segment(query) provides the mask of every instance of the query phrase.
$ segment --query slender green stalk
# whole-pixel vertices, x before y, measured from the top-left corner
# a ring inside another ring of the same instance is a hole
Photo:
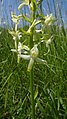
[[[32,70],[30,72],[30,87],[31,99],[32,111],[32,119],[35,119],[35,110],[34,97],[34,88],[33,90],[34,86],[33,87],[34,81],[33,74],[34,72],[33,71],[33,67]],[[33,41],[33,33],[34,27],[31,32],[30,41],[30,50],[32,48],[34,44]],[[34,21],[35,17],[35,4],[33,2],[33,7],[34,9],[31,13],[32,21]]]
[[[34,97],[33,84],[34,83],[33,76],[33,68],[30,73],[30,89],[31,93],[30,91],[31,95],[31,99],[32,111],[32,119],[35,119],[35,106],[34,101]]]
[[[34,91],[33,86],[34,82],[33,73],[33,67],[32,70],[30,72],[30,93],[31,97],[30,95],[31,99],[32,111],[32,119],[35,119],[35,110],[34,97]],[[33,31],[32,29],[32,33],[30,37],[30,48],[34,47],[33,46]]]

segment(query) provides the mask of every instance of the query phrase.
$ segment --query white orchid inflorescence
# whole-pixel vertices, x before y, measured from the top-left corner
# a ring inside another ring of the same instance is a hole
[[[44,54],[46,55],[49,51],[49,46],[51,43],[53,39],[51,38],[54,36],[50,36],[52,37],[46,41],[45,39],[44,41],[44,36],[42,36],[41,36],[40,40],[41,39],[37,44],[34,44],[34,42],[36,39],[36,37],[34,37],[35,36],[37,35],[35,34],[40,35],[37,33],[43,33],[41,34],[43,35],[44,31],[44,29],[37,29],[37,25],[43,23],[43,25],[50,26],[54,20],[54,18],[52,14],[48,15],[43,17],[44,22],[42,22],[42,19],[39,19],[39,21],[36,17],[33,21],[29,20],[31,19],[25,16],[20,14],[21,15],[17,15],[19,16],[15,15],[15,13],[11,12],[12,21],[15,23],[15,29],[11,31],[9,29],[9,32],[12,36],[15,43],[15,49],[11,49],[11,51],[16,52],[18,57],[18,59],[23,58],[21,59],[29,60],[28,69],[28,71],[32,71],[31,70],[35,61],[41,63],[46,63],[46,61],[42,59],[41,60],[38,56],[39,54],[38,45],[43,42],[47,43],[46,44],[47,49],[48,47],[48,52]],[[28,36],[29,36],[33,35],[33,41],[34,46],[30,49],[27,45],[23,45],[20,41],[21,36],[22,38],[22,34],[18,29],[18,25],[20,21],[21,18],[23,18],[29,22],[31,23],[27,31],[26,31],[22,28],[21,30],[23,33],[24,34]],[[35,4],[37,8],[36,1],[34,0],[25,0],[24,2],[20,4],[18,8],[20,10],[23,6],[27,5],[31,7],[30,8],[32,7],[32,3],[36,3]],[[19,62],[19,60],[17,61]]]

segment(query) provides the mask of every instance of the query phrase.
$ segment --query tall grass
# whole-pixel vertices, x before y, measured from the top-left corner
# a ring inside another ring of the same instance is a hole
[[[66,86],[67,80],[66,81],[67,71],[67,55],[66,53],[67,49],[66,47],[67,41],[66,39],[67,37],[62,34],[62,32],[61,31],[59,36],[58,32],[54,31],[55,32],[54,37],[55,35],[55,43],[52,43],[51,47],[51,51],[46,58],[46,56],[42,57],[45,59],[46,59],[50,67],[44,66],[38,66],[38,64],[35,65],[37,66],[33,68],[35,69],[34,76],[34,86],[36,87],[35,91],[35,95],[37,95],[35,100],[36,104],[36,118],[38,119],[42,118],[41,119],[47,118],[48,119],[57,119],[61,118],[66,119],[67,117],[67,84]],[[30,108],[31,108],[30,104],[30,100],[29,95],[30,95],[29,84],[30,83],[28,79],[29,77],[28,73],[26,71],[27,62],[21,61],[20,65],[19,63],[18,65],[16,61],[15,55],[10,52],[11,47],[13,47],[12,39],[10,35],[8,34],[6,30],[4,30],[0,36],[0,77],[0,118],[5,118],[7,117],[8,119],[13,118],[22,119],[27,118],[29,119],[30,117]],[[43,49],[44,51],[44,45],[42,45]]]
[[[42,57],[41,52],[43,53],[45,44],[41,44],[43,51],[40,52],[41,57],[44,59],[46,59],[49,65],[49,67],[43,65],[39,65],[36,63],[34,67],[34,78],[35,96],[35,103],[36,103],[35,107],[35,111],[36,119],[66,119],[67,117],[67,75],[67,31],[65,35],[63,31],[60,27],[60,30],[56,30],[58,29],[58,24],[57,26],[53,26],[53,27],[49,29],[47,27],[47,31],[54,35],[54,39],[53,42],[50,47],[50,52],[47,56],[43,56]],[[14,47],[12,38],[9,34],[6,29],[2,29],[1,27],[0,41],[0,118],[3,119],[31,119],[31,115],[30,108],[31,110],[30,99],[30,90],[29,85],[30,81],[27,79],[29,79],[29,75],[27,71],[26,70],[27,66],[27,62],[23,61],[20,62],[20,64],[17,64],[16,57],[16,55],[11,52],[11,48]],[[21,40],[23,41],[24,40],[24,36]]]

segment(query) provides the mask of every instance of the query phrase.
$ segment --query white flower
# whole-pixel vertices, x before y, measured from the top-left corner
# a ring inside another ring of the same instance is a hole
[[[37,47],[37,44],[35,45],[34,46],[31,50],[27,47],[27,46],[21,44],[23,43],[19,42],[18,45],[18,57],[19,59],[22,58],[26,60],[30,60],[28,66],[28,71],[31,71],[32,68],[35,60],[36,62],[40,63],[44,63],[45,65],[46,61],[45,60],[38,58],[39,51]],[[28,54],[29,49],[30,51],[30,55],[25,54],[25,51],[26,49]],[[17,52],[16,49],[11,49],[11,51],[16,52]],[[22,51],[23,51],[23,52],[22,53]]]
[[[54,20],[54,18],[52,14],[48,15],[45,17],[45,24],[47,25],[51,25],[51,24]]]
[[[51,35],[50,40],[49,38],[46,42],[46,47],[50,47],[49,46],[53,40],[52,38],[54,37],[52,36]]]
[[[17,30],[18,31],[10,31],[9,29],[9,33],[12,35],[13,39],[13,40],[20,39],[22,37],[22,33],[21,32]]]
[[[28,66],[28,71],[31,71],[32,67],[33,67],[34,61],[41,63],[46,63],[46,61],[42,59],[38,58],[39,51],[38,50],[37,45],[33,45],[35,46],[30,50],[30,55],[19,54],[19,58],[20,57],[26,60],[30,60]]]
[[[13,20],[13,22],[18,24],[20,20],[21,17],[22,19],[22,15],[18,15],[18,16],[14,14],[16,13],[11,12],[12,22]]]

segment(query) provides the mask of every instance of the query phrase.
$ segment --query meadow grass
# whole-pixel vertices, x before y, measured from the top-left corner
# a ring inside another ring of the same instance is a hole
[[[40,65],[37,63],[35,63],[34,70],[34,82],[35,100],[35,111],[36,119],[66,119],[67,117],[67,46],[67,36],[64,36],[63,32],[60,29],[59,32],[54,28],[54,30],[50,32],[52,32],[54,36],[54,39],[50,47],[51,50],[47,56],[42,56],[42,53],[40,53],[40,54],[42,58],[47,60],[48,66],[44,65]],[[30,89],[29,85],[30,83],[29,79],[29,75],[27,71],[27,65],[28,65],[27,61],[22,60],[19,65],[18,63],[17,65],[16,57],[15,53],[11,52],[11,48],[13,47],[13,42],[12,38],[7,31],[8,30],[2,29],[1,28],[0,43],[0,119],[31,119],[31,114],[30,93]],[[41,44],[43,51],[47,51],[45,49],[45,44]]]
[[[43,53],[47,50],[44,43],[40,43],[42,44],[39,46],[40,51],[40,55],[39,56],[45,60],[47,60],[47,65],[43,65],[36,63],[35,62],[34,71],[34,88],[35,96],[34,94],[35,108],[35,113],[36,119],[67,119],[67,32],[65,32],[64,25],[63,23],[60,8],[59,10],[62,24],[62,28],[61,28],[57,26],[53,26],[53,27],[49,29],[50,28],[45,29],[46,36],[45,39],[48,37],[47,34],[51,35],[55,36],[54,37],[53,41],[50,46],[50,51],[46,57]],[[22,59],[18,65],[17,63],[17,57],[15,53],[11,52],[11,49],[14,48],[14,44],[11,36],[8,32],[8,30],[4,29],[1,28],[0,31],[2,32],[0,35],[0,119],[31,119],[31,107],[30,90],[30,86],[29,74],[27,71],[28,62],[23,60]],[[47,0],[47,4],[49,11],[50,14],[51,12],[51,10],[49,1]],[[23,40],[26,39],[25,35],[24,37],[21,38],[21,41],[25,41]],[[58,17],[56,16],[58,11],[56,10],[55,11],[55,15],[56,19]],[[55,0],[53,0],[54,2],[54,7],[56,8],[56,5]],[[41,8],[41,13],[42,11],[42,6],[40,6]],[[25,29],[26,31],[26,27],[24,25]]]

